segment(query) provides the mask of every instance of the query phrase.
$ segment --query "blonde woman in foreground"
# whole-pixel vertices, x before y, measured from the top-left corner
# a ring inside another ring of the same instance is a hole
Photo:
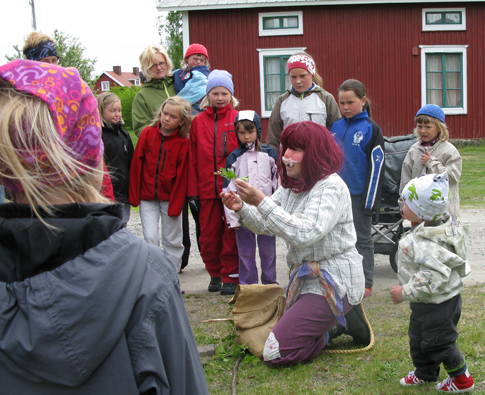
[[[0,205],[0,318],[0,386],[10,394],[208,394],[206,381],[184,305],[175,268],[162,251],[134,235],[123,226],[121,209],[100,195],[103,148],[101,129],[96,100],[75,69],[26,60],[17,60],[0,67],[0,180],[15,202]]]

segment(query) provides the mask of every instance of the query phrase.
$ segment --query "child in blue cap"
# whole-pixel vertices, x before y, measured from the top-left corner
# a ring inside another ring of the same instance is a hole
[[[416,128],[414,132],[419,140],[409,149],[402,166],[402,170],[400,188],[400,193],[402,193],[404,186],[412,179],[420,175],[433,173],[438,174],[442,173],[446,170],[449,178],[450,190],[450,198],[449,211],[457,224],[459,221],[459,180],[461,176],[462,168],[462,159],[457,149],[448,141],[449,137],[449,133],[446,124],[444,111],[438,106],[433,104],[429,104],[422,107],[417,113],[415,117]]]

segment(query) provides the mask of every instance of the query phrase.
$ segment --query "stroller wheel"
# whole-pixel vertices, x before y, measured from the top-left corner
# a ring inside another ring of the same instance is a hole
[[[397,273],[398,268],[397,267],[397,256],[399,241],[401,237],[402,234],[405,233],[411,229],[411,227],[406,227],[402,226],[398,229],[400,230],[391,238],[394,242],[394,244],[391,249],[389,258],[390,262],[390,264],[395,273]]]
[[[395,243],[391,249],[389,258],[391,267],[396,274],[397,272],[397,257],[398,243]]]

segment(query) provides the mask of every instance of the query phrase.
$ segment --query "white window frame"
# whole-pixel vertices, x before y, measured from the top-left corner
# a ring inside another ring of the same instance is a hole
[[[109,91],[110,89],[110,81],[101,81],[101,90],[102,92]],[[106,89],[106,84],[107,86],[108,89]]]
[[[282,12],[260,13],[258,14],[259,24],[259,36],[270,36],[293,35],[303,35],[303,11],[295,11],[293,12]],[[263,24],[263,18],[271,17],[275,17],[277,18],[287,16],[298,16],[298,28],[272,29],[268,30],[267,28],[265,31]]]
[[[139,80],[138,78],[134,80],[134,85],[137,86],[141,86],[141,83],[140,78]]]
[[[420,45],[421,53],[421,102],[422,106],[427,105],[427,88],[426,83],[427,79],[426,60],[427,54],[436,53],[461,53],[462,57],[462,62],[463,68],[462,73],[463,77],[462,96],[463,100],[462,107],[448,108],[446,107],[442,108],[445,114],[450,115],[467,114],[467,51],[468,45]]]
[[[292,48],[282,48],[260,49],[256,49],[259,53],[260,82],[260,88],[261,110],[261,118],[269,118],[271,114],[271,111],[267,111],[265,107],[265,87],[264,64],[264,56],[278,56],[291,55],[297,52],[305,51],[308,47],[296,47]]]
[[[426,8],[422,10],[422,30],[425,31],[466,31],[466,8]],[[431,25],[426,23],[426,12],[462,12],[462,24],[437,24]]]

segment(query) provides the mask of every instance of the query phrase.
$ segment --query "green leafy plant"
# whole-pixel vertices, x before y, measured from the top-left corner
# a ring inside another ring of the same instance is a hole
[[[233,170],[228,170],[224,168],[220,167],[219,171],[213,173],[228,180],[233,180],[237,179],[236,175]],[[247,176],[239,178],[240,179],[246,182],[248,182],[248,177]]]

